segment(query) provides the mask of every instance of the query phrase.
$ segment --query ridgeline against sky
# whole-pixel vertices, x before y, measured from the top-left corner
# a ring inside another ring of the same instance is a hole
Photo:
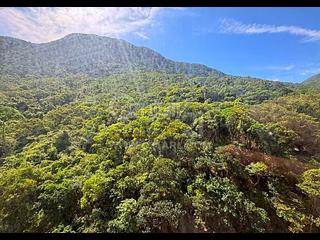
[[[174,61],[196,63],[202,64],[229,74],[240,76],[250,76],[265,79],[293,82],[301,82],[320,71],[320,25],[320,8],[315,8],[2,8],[0,12],[0,35],[13,37],[37,43],[49,42],[63,37],[71,33],[87,33],[124,39],[138,46],[145,46],[158,52],[165,57]]]

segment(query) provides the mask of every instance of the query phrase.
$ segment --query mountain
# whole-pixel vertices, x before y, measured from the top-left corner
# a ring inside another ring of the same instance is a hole
[[[320,88],[320,73],[318,74],[317,74],[309,78],[303,82],[302,81],[302,85],[313,87]]]
[[[158,53],[148,48],[135,46],[123,40],[90,34],[73,33],[58,40],[46,43],[37,44],[10,37],[0,37],[0,74],[16,75],[23,76],[29,75],[42,76],[63,76],[71,74],[82,74],[92,76],[105,76],[110,74],[127,72],[133,70],[163,71],[169,73],[178,73],[207,76],[207,75],[224,76],[222,72],[216,70],[200,64],[193,64],[169,60]]]

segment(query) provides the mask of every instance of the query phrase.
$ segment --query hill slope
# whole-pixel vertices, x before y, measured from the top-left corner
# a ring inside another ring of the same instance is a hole
[[[319,205],[315,197],[319,197],[320,121],[320,94],[292,94],[275,99],[278,95],[286,95],[286,89],[268,81],[225,77],[187,77],[181,74],[147,73],[121,74],[98,78],[79,77],[69,78],[21,78],[2,76],[0,80],[0,232],[192,232],[319,232]],[[251,106],[245,102],[259,102]],[[246,101],[239,101],[239,96]]]
[[[23,76],[27,75],[52,76],[65,76],[71,74],[83,74],[91,76],[104,76],[116,73],[121,73],[133,70],[164,71],[168,73],[179,73],[197,75],[212,75],[220,76],[225,75],[221,72],[210,68],[204,65],[176,62],[169,60],[152,50],[144,47],[137,47],[123,40],[106,37],[90,34],[81,34],[75,33],[66,36],[58,40],[46,43],[38,44],[27,42],[22,40],[9,37],[0,37],[0,55],[2,56],[0,60],[0,74],[18,75]]]
[[[313,87],[320,88],[320,74],[317,74],[309,78],[303,82],[302,81],[302,85],[307,86]]]

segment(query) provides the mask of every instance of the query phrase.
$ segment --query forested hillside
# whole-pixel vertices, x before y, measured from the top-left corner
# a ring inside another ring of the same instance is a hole
[[[22,76],[57,76],[64,77],[76,74],[91,76],[103,76],[135,70],[163,71],[169,73],[179,73],[204,76],[211,75],[220,76],[225,75],[221,72],[200,64],[194,64],[177,62],[167,59],[156,52],[148,48],[135,46],[123,40],[90,34],[86,34],[74,33],[52,42],[37,44],[14,38],[8,37],[0,37],[0,74],[6,74]]]
[[[318,75],[315,75],[309,78],[302,83],[303,85],[311,87],[318,88],[319,90],[320,86],[320,74],[316,74]]]
[[[2,75],[0,79],[0,232],[320,232],[320,92],[296,85],[249,78],[215,74],[204,76],[193,76],[152,71],[136,71],[102,77],[75,76],[63,77],[22,77]]]

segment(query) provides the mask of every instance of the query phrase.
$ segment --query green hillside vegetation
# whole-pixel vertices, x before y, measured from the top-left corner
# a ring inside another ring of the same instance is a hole
[[[221,72],[201,64],[195,64],[180,62],[176,62],[166,58],[149,48],[135,46],[124,40],[91,34],[72,33],[60,39],[46,43],[37,44],[10,37],[4,37],[0,36],[0,75],[6,74],[20,76],[38,76],[65,77],[76,74],[91,76],[105,76],[117,73],[124,73],[134,70],[161,71],[169,73],[177,73],[206,76],[211,74],[218,76],[225,75]]]
[[[315,75],[309,78],[302,83],[305,86],[311,87],[319,89],[320,87],[320,74],[316,74],[318,75]]]
[[[305,89],[300,91],[295,85],[249,78],[213,75],[198,77],[154,72],[141,71],[98,78],[76,76],[65,78],[47,78],[2,76],[0,80],[0,232],[261,232],[320,232],[320,93]]]

